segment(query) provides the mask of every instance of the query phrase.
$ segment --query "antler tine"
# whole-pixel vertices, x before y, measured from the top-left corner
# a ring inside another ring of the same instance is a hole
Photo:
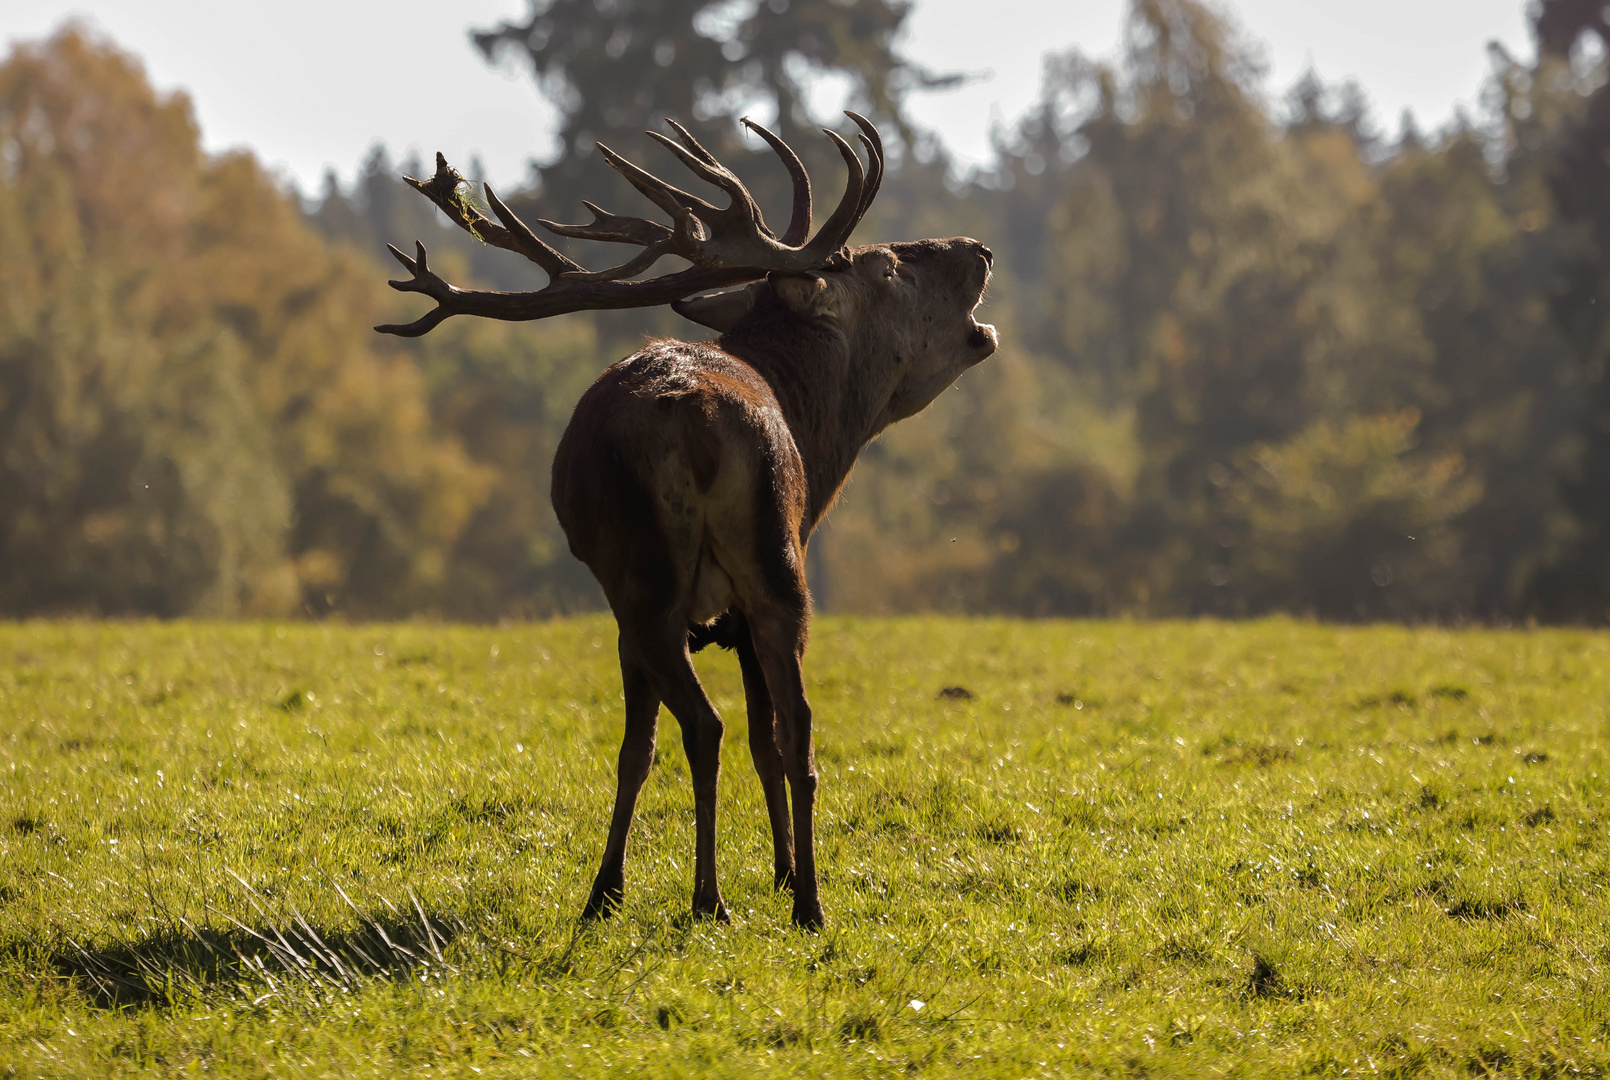
[[[684,151],[664,137],[652,132],[649,133],[675,153],[690,169],[710,183],[723,189],[733,200],[728,212],[735,215],[740,209],[745,220],[760,234],[775,240],[777,235],[769,228],[757,203],[743,182],[698,142],[696,138],[674,119],[666,118],[666,122],[688,149]],[[701,168],[687,158],[689,151],[708,169]],[[791,241],[791,245],[797,245],[805,239],[803,232],[798,239]],[[803,176],[803,166],[798,170]]]
[[[547,244],[539,237],[497,197],[489,183],[483,187],[488,204],[518,246],[516,250],[530,258],[551,276],[585,269]]]
[[[387,242],[386,246],[389,253],[407,269],[417,275],[421,271],[428,271],[428,255],[427,250],[421,241],[416,240],[417,258],[411,258],[394,245]],[[408,290],[409,283],[393,281],[388,283],[391,287],[401,290]]]
[[[675,252],[675,231],[659,223],[639,218],[618,216],[602,209],[585,199],[582,204],[592,213],[594,220],[590,225],[566,225],[539,218],[539,225],[559,235],[589,240],[640,245],[644,249],[626,262],[602,271],[590,272],[581,267],[564,275],[567,280],[590,281],[612,281],[633,276],[653,265],[663,255]]]
[[[633,276],[653,265],[662,255],[676,253],[676,235],[673,230],[659,223],[640,218],[617,216],[584,199],[583,204],[593,215],[594,221],[588,225],[566,225],[539,218],[539,224],[558,235],[595,241],[637,244],[644,249],[626,262],[602,271],[590,272],[580,267],[563,275],[567,280],[588,281],[614,281]]]
[[[842,137],[825,127],[824,132],[835,145],[843,157],[849,174],[843,196],[831,216],[806,247],[811,253],[825,259],[842,247],[858,222],[864,187],[865,171],[856,153]]]
[[[864,182],[855,217],[857,225],[861,221],[874,198],[878,189],[881,185],[882,176],[881,161],[872,142],[863,134],[857,133],[857,137],[861,144],[867,148],[869,157],[867,177]]]
[[[726,191],[732,199],[734,204],[749,207],[754,206],[754,201],[745,187],[737,177],[712,157],[707,161],[698,152],[685,148],[661,133],[649,131],[645,133],[674,153],[690,171],[703,180]],[[694,142],[700,152],[704,149]]]
[[[600,142],[596,144],[608,163],[620,173],[638,190],[678,222],[679,226],[690,215],[700,210],[714,214],[717,208],[704,200],[690,194],[652,175],[619,155]]]
[[[847,109],[845,113],[860,129],[859,138],[869,151],[870,174],[863,190],[861,202],[857,214],[857,222],[863,217],[881,187],[885,169],[885,154],[882,139],[875,126],[866,117]]]
[[[811,187],[808,173],[791,147],[781,138],[762,126],[744,117],[741,122],[768,143],[781,160],[793,183],[793,199],[791,217],[788,228],[780,239],[781,243],[791,246],[798,246],[804,243],[809,234],[811,221]],[[775,235],[767,228],[767,235]]]
[[[429,270],[427,250],[422,242],[416,240],[417,257],[411,258],[389,242],[386,249],[413,275],[409,280],[388,280],[388,285],[397,291],[422,293],[437,300],[438,306],[415,321],[407,324],[384,324],[373,327],[377,332],[406,337],[419,337],[433,329],[453,313],[444,302],[456,289]]]
[[[664,120],[675,132],[680,140],[705,163],[714,166],[720,166],[720,162],[701,145],[691,133],[674,119],[669,117]]]
[[[447,162],[440,151],[436,155],[436,171],[428,181],[404,176],[405,181],[432,201],[455,223],[488,245],[512,251],[529,259],[551,275],[582,268],[543,242],[504,205],[489,198],[489,203],[504,225],[496,224],[459,196],[459,187],[469,181]]]
[[[630,243],[648,246],[669,240],[674,234],[673,230],[659,223],[640,218],[619,216],[605,210],[589,201],[583,200],[583,206],[593,214],[594,221],[587,225],[567,225],[540,218],[537,224],[558,235],[574,238],[617,243]]]

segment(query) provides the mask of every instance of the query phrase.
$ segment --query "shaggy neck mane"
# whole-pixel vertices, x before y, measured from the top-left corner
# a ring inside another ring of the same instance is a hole
[[[872,372],[856,343],[849,341],[839,327],[799,316],[774,297],[764,295],[754,310],[718,340],[719,347],[753,367],[771,385],[804,463],[808,488],[808,526],[813,529],[832,505],[862,448],[879,433],[879,419],[887,404],[888,391],[878,380],[865,377]]]

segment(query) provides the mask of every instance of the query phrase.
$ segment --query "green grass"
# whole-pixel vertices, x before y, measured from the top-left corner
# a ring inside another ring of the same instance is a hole
[[[824,933],[791,930],[786,897],[774,893],[762,802],[748,759],[735,661],[712,650],[698,661],[728,728],[720,826],[721,868],[733,924],[690,923],[692,800],[674,721],[662,715],[659,762],[641,801],[622,913],[596,929],[576,926],[607,827],[620,719],[612,623],[597,618],[515,627],[39,623],[0,626],[0,1077],[106,1076],[143,1071],[220,1076],[850,1076],[1271,1075],[1603,1075],[1610,1070],[1606,712],[1610,702],[1610,635],[1583,632],[1338,629],[1291,622],[1158,624],[819,619],[807,669],[818,725]]]

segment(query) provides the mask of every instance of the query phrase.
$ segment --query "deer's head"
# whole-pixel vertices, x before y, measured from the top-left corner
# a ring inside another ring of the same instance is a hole
[[[775,342],[799,335],[832,338],[858,371],[858,380],[879,403],[877,429],[921,411],[966,370],[995,352],[996,329],[973,318],[990,275],[993,253],[978,241],[960,237],[875,245],[848,250],[824,269],[799,273],[776,273],[743,289],[680,301],[672,305],[681,315],[742,341],[750,338]]]
[[[998,343],[994,327],[978,323],[972,315],[982,298],[993,257],[987,246],[966,237],[869,246],[850,251],[846,267],[773,280],[772,286],[791,309],[836,329],[844,338],[853,362],[879,383],[887,397],[878,428],[920,412],[967,369],[993,353]]]

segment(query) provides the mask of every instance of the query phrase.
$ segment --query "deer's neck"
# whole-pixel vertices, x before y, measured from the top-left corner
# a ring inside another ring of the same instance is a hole
[[[796,327],[793,335],[738,336],[730,334],[720,340],[722,347],[754,368],[773,389],[804,464],[808,488],[808,524],[813,529],[832,504],[862,450],[881,430],[889,393],[876,376],[884,365],[862,362],[842,335],[815,327]]]

